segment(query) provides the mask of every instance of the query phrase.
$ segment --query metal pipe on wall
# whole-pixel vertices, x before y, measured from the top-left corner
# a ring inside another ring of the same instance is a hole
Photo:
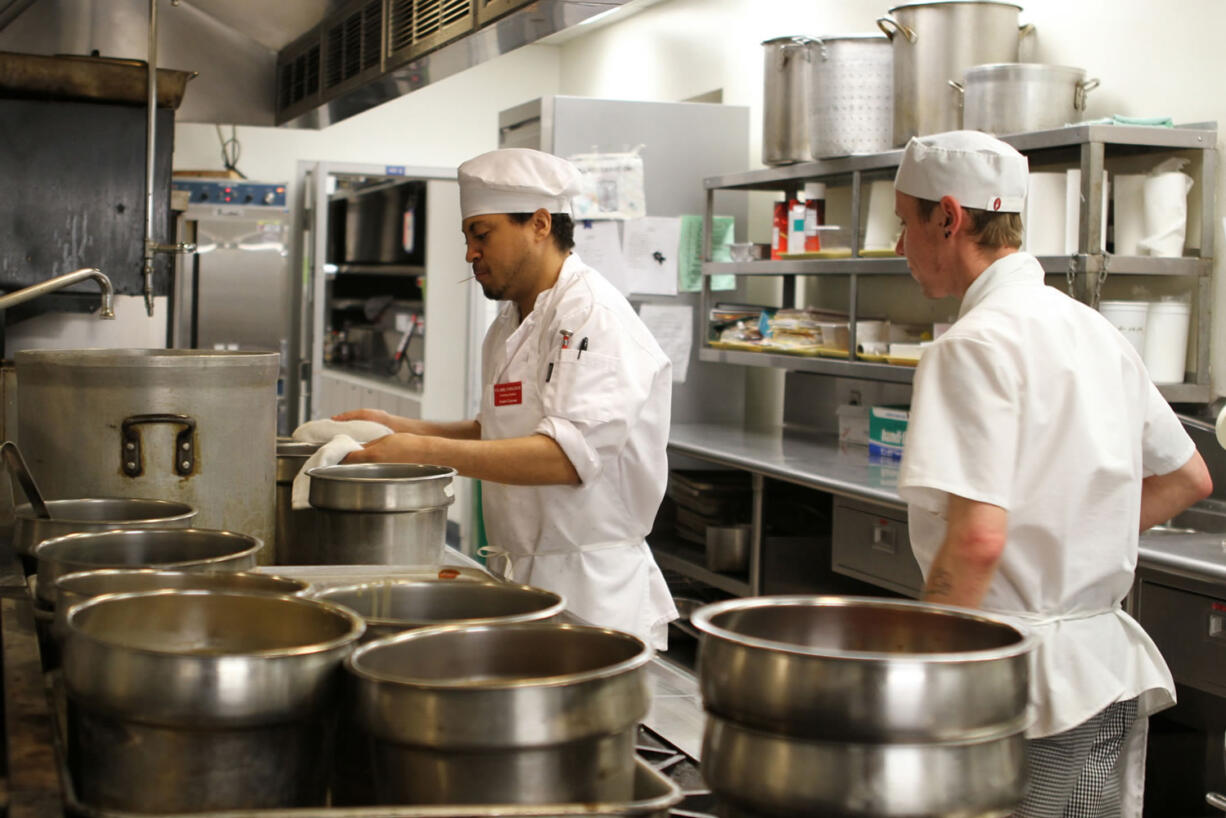
[[[143,279],[143,291],[147,314],[152,318],[154,305],[153,294],[153,264],[154,254],[153,229],[153,197],[157,99],[156,95],[157,79],[157,0],[150,0],[148,48],[147,53],[147,130],[144,251],[142,271]]]

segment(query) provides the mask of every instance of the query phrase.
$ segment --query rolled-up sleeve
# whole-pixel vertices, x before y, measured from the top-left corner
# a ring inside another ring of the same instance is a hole
[[[667,365],[620,330],[612,317],[597,308],[574,335],[577,339],[589,338],[588,349],[572,348],[560,351],[553,363],[555,368],[542,393],[544,416],[535,430],[555,440],[565,453],[583,482],[588,483],[598,475],[607,459],[616,457],[626,443],[649,397],[652,385],[661,367]]]

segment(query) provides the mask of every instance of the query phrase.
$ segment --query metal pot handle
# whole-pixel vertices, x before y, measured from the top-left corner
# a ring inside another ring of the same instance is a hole
[[[964,107],[965,101],[965,88],[964,84],[954,80],[948,80],[947,82],[949,86],[957,92],[958,98],[958,106],[960,109]]]
[[[1086,97],[1088,93],[1098,87],[1100,83],[1099,79],[1095,78],[1083,81],[1077,83],[1075,91],[1074,106],[1075,110],[1085,111],[1087,102]]]
[[[1034,34],[1035,30],[1035,25],[1031,23],[1019,25],[1018,36],[1019,41],[1030,35]]]
[[[142,424],[167,423],[184,426],[176,436],[172,467],[175,473],[181,476],[190,476],[194,470],[196,445],[194,439],[197,424],[194,419],[184,414],[159,414],[155,413],[131,416],[123,420],[121,426],[121,463],[123,473],[129,477],[138,477],[144,474],[141,438],[138,426]]]
[[[1208,805],[1221,810],[1226,811],[1226,798],[1215,792],[1206,793],[1205,800]]]
[[[892,41],[896,33],[901,33],[909,43],[915,43],[917,40],[917,35],[914,30],[900,23],[889,17],[877,18],[876,22],[880,30]],[[892,32],[886,25],[895,27]]]

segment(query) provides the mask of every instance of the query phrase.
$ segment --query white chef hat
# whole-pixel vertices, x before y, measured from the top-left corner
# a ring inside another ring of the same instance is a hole
[[[1010,145],[980,131],[960,130],[913,138],[907,144],[895,178],[895,190],[922,199],[937,201],[947,195],[954,197],[964,207],[1000,212],[1021,212],[1028,189],[1028,163],[1026,158]]]
[[[580,191],[581,172],[571,162],[551,154],[529,149],[511,148],[484,153],[461,164],[458,169],[458,178],[462,219],[494,213],[530,213],[543,208],[553,213],[570,212],[570,199]]]

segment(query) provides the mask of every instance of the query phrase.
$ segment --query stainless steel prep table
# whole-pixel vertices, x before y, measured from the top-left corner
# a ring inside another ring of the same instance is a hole
[[[898,464],[891,461],[871,461],[866,447],[841,445],[834,435],[813,435],[794,432],[782,427],[755,429],[719,424],[674,424],[670,430],[669,451],[719,465],[751,472],[754,480],[754,530],[749,583],[711,583],[717,587],[746,596],[760,592],[762,490],[764,478],[771,477],[841,496],[868,501],[892,509],[903,510],[907,506],[898,493]],[[1139,569],[1176,571],[1222,585],[1226,592],[1226,548],[1220,535],[1185,535],[1165,533],[1146,533],[1140,540]],[[661,567],[676,568],[702,581],[707,573],[701,566],[683,562],[673,555],[656,551]]]

